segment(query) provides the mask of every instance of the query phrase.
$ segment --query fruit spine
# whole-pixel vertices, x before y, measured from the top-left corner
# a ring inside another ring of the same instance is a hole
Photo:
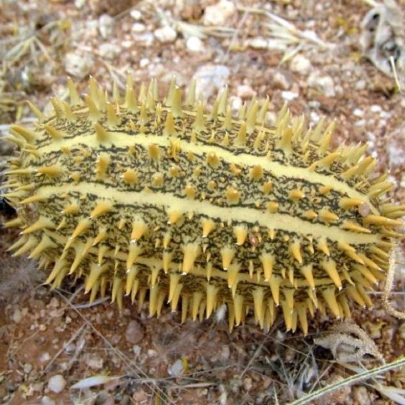
[[[124,294],[141,305],[148,295],[150,315],[159,315],[166,300],[174,311],[181,306],[181,320],[209,317],[224,302],[228,307],[230,328],[243,322],[250,308],[261,327],[270,328],[280,306],[287,329],[295,330],[299,324],[307,334],[309,318],[317,309],[341,318],[350,316],[349,297],[364,307],[373,305],[366,291],[385,278],[392,249],[401,235],[398,230],[405,207],[392,205],[384,196],[393,187],[385,175],[373,179],[374,158],[364,156],[367,145],[341,147],[334,151],[329,148],[334,125],[321,122],[313,129],[307,128],[303,117],[293,118],[285,106],[281,110],[274,125],[267,124],[268,99],[261,103],[253,100],[233,116],[228,100],[228,89],[224,89],[209,112],[195,93],[195,83],[191,85],[184,102],[181,90],[172,82],[166,98],[160,102],[156,80],[136,91],[129,75],[123,101],[115,84],[111,99],[91,77],[88,96],[80,97],[72,80],[68,81],[70,103],[53,98],[53,116],[46,116],[30,103],[38,121],[33,130],[12,124],[10,140],[18,145],[21,154],[9,162],[7,199],[18,209],[18,218],[5,224],[22,228],[21,237],[11,248],[18,255],[27,253],[44,267],[52,267],[47,282],[58,288],[66,275],[83,279],[91,300],[111,289],[112,300],[122,307]]]

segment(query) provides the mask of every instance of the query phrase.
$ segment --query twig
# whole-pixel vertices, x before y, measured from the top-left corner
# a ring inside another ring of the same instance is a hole
[[[100,298],[90,303],[89,301],[89,303],[74,305],[73,306],[74,309],[87,309],[96,306],[105,302],[109,301],[110,297],[103,297],[105,298]]]

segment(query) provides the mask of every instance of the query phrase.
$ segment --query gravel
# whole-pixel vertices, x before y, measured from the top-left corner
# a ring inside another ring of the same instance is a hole
[[[57,394],[62,392],[64,389],[66,385],[66,381],[62,375],[54,375],[54,376],[50,378],[48,382],[48,386],[49,390]]]

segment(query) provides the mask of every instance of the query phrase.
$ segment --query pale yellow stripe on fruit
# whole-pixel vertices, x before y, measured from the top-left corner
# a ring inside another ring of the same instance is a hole
[[[351,198],[357,198],[367,203],[374,214],[379,214],[378,210],[374,207],[368,197],[354,189],[344,182],[338,180],[332,176],[323,175],[318,173],[310,172],[306,169],[287,165],[283,165],[265,157],[260,157],[248,154],[249,153],[235,155],[230,151],[214,145],[204,145],[200,143],[191,143],[183,140],[178,142],[182,152],[191,152],[197,156],[214,152],[221,160],[238,165],[252,167],[260,164],[264,170],[268,170],[276,177],[284,176],[303,180],[313,183],[332,186],[334,190],[345,193]],[[111,133],[115,145],[122,147],[127,147],[136,145],[140,145],[146,148],[151,144],[155,144],[165,148],[169,147],[171,138],[164,136],[160,136],[145,134],[138,134],[135,136],[122,133]],[[39,149],[40,152],[45,153],[59,150],[61,146],[72,148],[82,143],[89,147],[95,148],[99,148],[100,145],[95,136],[77,137],[52,143]]]
[[[141,205],[176,209],[183,213],[192,212],[212,218],[217,218],[224,222],[232,221],[245,222],[262,226],[296,233],[300,235],[312,235],[316,237],[325,237],[333,241],[344,241],[350,245],[373,244],[379,242],[379,236],[374,234],[361,234],[343,230],[336,226],[327,226],[319,224],[312,224],[295,217],[283,214],[274,214],[255,209],[244,207],[220,207],[210,203],[209,201],[187,200],[176,197],[168,193],[156,192],[149,192],[119,191],[112,187],[108,188],[101,184],[87,183],[65,184],[61,186],[53,186],[41,187],[37,193],[44,198],[49,198],[53,196],[71,192],[88,193],[96,195],[101,199],[108,199],[120,204],[126,205],[131,201]]]

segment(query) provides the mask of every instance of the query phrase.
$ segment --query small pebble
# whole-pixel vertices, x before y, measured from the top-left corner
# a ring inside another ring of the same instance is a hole
[[[291,59],[290,63],[290,67],[291,71],[298,73],[302,75],[308,75],[312,69],[312,66],[310,61],[305,56],[298,54]]]
[[[355,85],[355,89],[358,91],[360,91],[365,90],[366,86],[366,81],[362,79],[358,81],[357,81]]]
[[[128,325],[125,333],[125,337],[126,341],[132,345],[134,345],[140,342],[144,337],[144,328],[142,324],[136,320],[131,320]]]
[[[353,111],[353,115],[357,117],[363,117],[364,115],[364,111],[362,109],[356,108]]]
[[[99,46],[99,55],[104,58],[110,60],[114,59],[115,58],[119,55],[120,51],[120,47],[118,45],[109,43],[104,43]]]
[[[65,69],[68,74],[77,78],[83,79],[89,74],[94,62],[92,58],[89,53],[84,54],[73,52],[68,52],[65,57]]]
[[[48,387],[51,391],[55,393],[59,393],[62,392],[66,385],[66,381],[62,375],[56,375],[52,377],[51,377],[48,382]]]
[[[372,403],[370,396],[366,387],[362,386],[355,386],[357,387],[353,387],[352,394],[354,400],[358,403],[362,405],[371,405]]]
[[[329,76],[321,76],[321,74],[318,70],[314,72],[309,75],[308,79],[308,83],[309,87],[311,87],[322,92],[325,96],[329,97],[333,97],[336,95],[333,78]]]
[[[47,396],[45,396],[41,398],[41,405],[56,405],[56,402]]]
[[[133,9],[130,12],[130,16],[136,21],[140,21],[142,18],[142,14],[139,10]]]
[[[298,97],[299,95],[296,93],[289,91],[282,91],[281,94],[282,98],[286,101],[291,101]]]
[[[242,99],[249,99],[255,96],[256,92],[253,90],[251,86],[245,85],[241,85],[237,87],[237,96],[241,98]]]
[[[23,366],[24,373],[28,374],[32,371],[33,367],[31,364],[28,363]]]
[[[40,356],[39,361],[42,362],[46,362],[50,360],[51,358],[50,354],[47,352],[40,354]]]
[[[276,88],[280,88],[283,90],[288,90],[291,86],[292,82],[290,78],[285,74],[279,71],[275,71],[272,78],[273,80],[273,82]]]
[[[381,106],[377,105],[373,105],[370,107],[370,111],[374,113],[378,113],[376,112],[380,113],[382,110]]]
[[[100,370],[103,368],[104,364],[104,362],[102,358],[96,354],[92,354],[94,355],[89,355],[85,362],[88,367],[95,370]]]
[[[83,8],[87,1],[88,0],[75,0],[74,4],[77,9],[79,9]]]
[[[154,31],[154,35],[158,40],[161,43],[170,43],[174,42],[177,36],[177,32],[171,27],[170,26],[166,26],[157,29]]]
[[[191,52],[196,52],[194,53],[202,52],[204,49],[204,45],[200,38],[199,38],[195,36],[192,36],[188,38],[186,44],[187,49]]]
[[[146,32],[144,33],[140,33],[136,35],[134,35],[133,40],[134,41],[140,46],[149,47],[154,43],[154,35],[150,32]],[[131,45],[131,47],[133,43],[132,41]]]
[[[140,58],[139,64],[141,68],[143,68],[149,65],[150,64],[150,60],[147,58],[142,58],[141,60]]]
[[[170,376],[175,377],[181,377],[184,373],[185,370],[184,369],[183,361],[180,359],[179,359],[175,361],[172,366],[169,367],[168,371]]]
[[[98,27],[100,34],[103,39],[108,39],[112,37],[114,32],[115,19],[109,15],[108,14],[104,14],[100,16],[98,23]]]
[[[216,4],[206,7],[203,18],[203,24],[206,26],[221,26],[225,25],[227,19],[234,15],[236,11],[236,6],[232,1],[226,0],[221,0]]]
[[[131,31],[134,33],[140,33],[145,32],[146,28],[145,24],[141,23],[134,23],[131,28]]]
[[[14,312],[12,316],[11,315],[11,320],[16,323],[20,323],[22,319],[22,314],[19,308],[16,308]]]
[[[250,377],[245,377],[243,380],[243,384],[245,391],[249,392],[252,389],[253,385],[252,378]]]

